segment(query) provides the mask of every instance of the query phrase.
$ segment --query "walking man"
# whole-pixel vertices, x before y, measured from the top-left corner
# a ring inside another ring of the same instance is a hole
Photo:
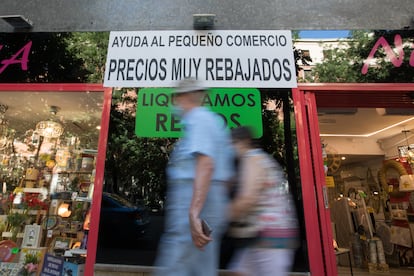
[[[156,275],[183,276],[212,276],[217,274],[219,259],[220,240],[227,224],[227,211],[228,203],[226,182],[233,176],[233,153],[230,136],[222,119],[216,114],[201,106],[206,92],[195,79],[190,78],[182,80],[173,95],[174,113],[180,117],[183,128],[183,136],[176,144],[171,156],[167,171],[168,180],[165,231],[161,239],[156,264]],[[212,234],[203,233],[202,220],[206,221],[212,229]]]

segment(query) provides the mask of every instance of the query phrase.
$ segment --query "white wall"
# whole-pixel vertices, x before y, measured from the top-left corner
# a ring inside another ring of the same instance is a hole
[[[323,54],[323,50],[326,49],[340,48],[344,48],[348,47],[347,43],[348,39],[299,39],[294,41],[294,45],[297,49],[304,50],[308,50],[312,59],[311,65],[315,65],[323,62],[324,55]]]
[[[355,138],[333,137],[321,137],[323,144],[327,144],[328,146],[332,147],[340,154],[346,154],[367,155],[384,155],[384,152],[377,141],[371,138]]]
[[[411,148],[414,148],[414,134],[407,133],[407,137],[402,133],[382,140],[381,139],[378,143],[383,151],[384,151],[386,158],[389,159],[398,157],[398,147],[401,146],[405,146],[410,145]]]

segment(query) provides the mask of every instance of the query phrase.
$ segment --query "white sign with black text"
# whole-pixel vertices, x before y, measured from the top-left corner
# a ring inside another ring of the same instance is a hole
[[[297,86],[291,32],[282,30],[261,30],[239,31],[215,30],[213,31],[138,31],[128,32],[116,31],[110,33],[104,83],[104,87],[174,87],[180,79],[191,76],[201,80],[206,87],[256,87],[291,88]]]

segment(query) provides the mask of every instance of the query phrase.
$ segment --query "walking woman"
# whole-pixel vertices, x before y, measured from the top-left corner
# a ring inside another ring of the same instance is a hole
[[[295,249],[299,247],[299,229],[294,202],[288,189],[288,184],[284,172],[278,163],[268,154],[261,149],[254,146],[251,129],[247,127],[240,127],[232,130],[232,142],[239,159],[239,188],[230,206],[230,216],[232,221],[229,232],[232,237],[249,241],[247,247],[237,250],[233,259],[230,263],[230,269],[243,275],[268,276],[283,276],[288,275],[294,260]]]

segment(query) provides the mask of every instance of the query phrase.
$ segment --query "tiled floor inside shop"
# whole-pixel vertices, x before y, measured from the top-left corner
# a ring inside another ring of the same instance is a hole
[[[369,272],[368,269],[357,268],[353,268],[353,275],[356,276],[384,276],[388,275],[397,276],[414,276],[414,267],[412,268],[391,268],[393,267],[389,268],[389,272],[379,272],[373,273],[375,272]],[[349,267],[339,266],[338,267],[338,276],[347,276],[351,275]]]

